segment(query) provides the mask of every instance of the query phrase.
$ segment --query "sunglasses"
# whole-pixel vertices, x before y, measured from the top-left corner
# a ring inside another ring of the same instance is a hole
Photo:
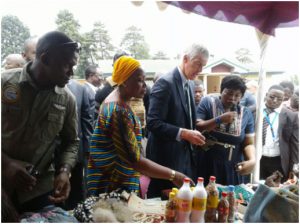
[[[79,52],[81,49],[81,44],[78,42],[72,42],[74,41],[70,42],[63,43],[57,46],[60,47],[68,47],[72,48],[71,47],[75,49],[75,50]]]
[[[52,46],[46,50],[45,49],[45,53],[47,53],[54,50],[55,49],[61,49],[61,48],[65,49],[69,49],[74,50],[78,53],[79,53],[81,49],[81,44],[79,42],[75,42],[71,41],[69,42],[63,43],[56,45]]]

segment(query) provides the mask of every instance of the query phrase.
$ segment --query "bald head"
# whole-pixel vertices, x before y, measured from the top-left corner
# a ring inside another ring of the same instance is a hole
[[[21,68],[25,65],[25,61],[22,56],[21,54],[9,54],[5,59],[5,63],[4,68],[6,69]]]
[[[23,57],[26,62],[33,61],[35,57],[36,51],[36,47],[38,39],[37,37],[31,37],[27,39],[24,44],[24,48],[22,54]]]

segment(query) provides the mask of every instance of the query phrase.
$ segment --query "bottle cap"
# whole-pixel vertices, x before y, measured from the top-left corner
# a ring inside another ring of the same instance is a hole
[[[227,192],[222,192],[222,197],[226,197],[227,196]]]
[[[228,186],[228,191],[233,192],[234,192],[235,188],[235,186],[231,185]]]
[[[198,182],[203,182],[204,180],[204,178],[202,177],[198,177]]]
[[[215,181],[216,179],[216,177],[214,176],[210,176],[210,180]]]
[[[188,178],[184,178],[184,183],[190,183],[190,179]]]
[[[169,195],[169,199],[171,199],[175,198],[175,193],[174,192],[170,192]]]
[[[176,194],[177,194],[178,190],[178,188],[172,188],[172,192]]]

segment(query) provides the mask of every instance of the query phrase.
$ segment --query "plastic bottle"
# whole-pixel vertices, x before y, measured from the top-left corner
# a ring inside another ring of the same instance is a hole
[[[228,194],[227,199],[229,203],[229,208],[228,221],[229,223],[233,223],[235,221],[236,209],[237,209],[236,206],[235,191],[234,193],[235,187],[233,185],[229,185],[228,188]]]
[[[172,192],[176,193],[175,194],[175,196],[176,196],[178,192],[178,188],[174,188],[176,187],[172,188]]]
[[[198,177],[197,185],[196,186],[193,192],[193,200],[192,209],[191,222],[196,223],[204,223],[204,217],[206,209],[207,195],[207,193],[205,189],[203,184],[204,180],[202,177]]]
[[[178,209],[177,196],[178,190],[179,192],[178,188],[174,188],[176,187],[172,188],[172,192],[176,195],[175,196],[174,200],[176,205],[176,212]]]
[[[176,220],[176,207],[175,194],[174,192],[170,192],[169,195],[169,199],[167,203],[166,202],[166,207],[165,214],[166,222],[171,223],[175,222]]]
[[[190,222],[190,216],[192,208],[192,202],[193,196],[192,192],[190,188],[190,179],[188,178],[184,178],[184,183],[177,193],[177,204],[178,208],[177,213],[177,217],[176,221],[180,223],[186,223]]]
[[[222,197],[218,205],[218,222],[222,223],[226,223],[228,218],[229,210],[229,203],[227,199],[227,192],[222,192]]]
[[[207,205],[205,215],[205,222],[216,222],[217,220],[216,213],[217,215],[218,200],[219,192],[216,185],[215,180],[216,182],[216,177],[214,176],[210,176],[210,180],[208,185],[206,186],[207,196]]]

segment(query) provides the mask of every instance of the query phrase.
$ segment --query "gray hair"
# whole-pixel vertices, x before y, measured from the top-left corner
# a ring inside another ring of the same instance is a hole
[[[31,36],[33,37],[29,37],[29,38],[25,40],[23,50],[24,52],[28,50],[28,48],[31,43],[35,43],[35,45],[38,41],[38,37],[36,36]]]
[[[186,48],[187,49],[183,52],[185,56],[186,55],[191,59],[192,59],[198,56],[199,55],[201,55],[205,57],[206,58],[210,57],[209,56],[209,52],[207,48],[203,45],[194,43],[195,44],[193,44]]]
[[[253,87],[258,88],[258,84],[257,81],[253,80],[251,80],[246,83],[247,88]]]

